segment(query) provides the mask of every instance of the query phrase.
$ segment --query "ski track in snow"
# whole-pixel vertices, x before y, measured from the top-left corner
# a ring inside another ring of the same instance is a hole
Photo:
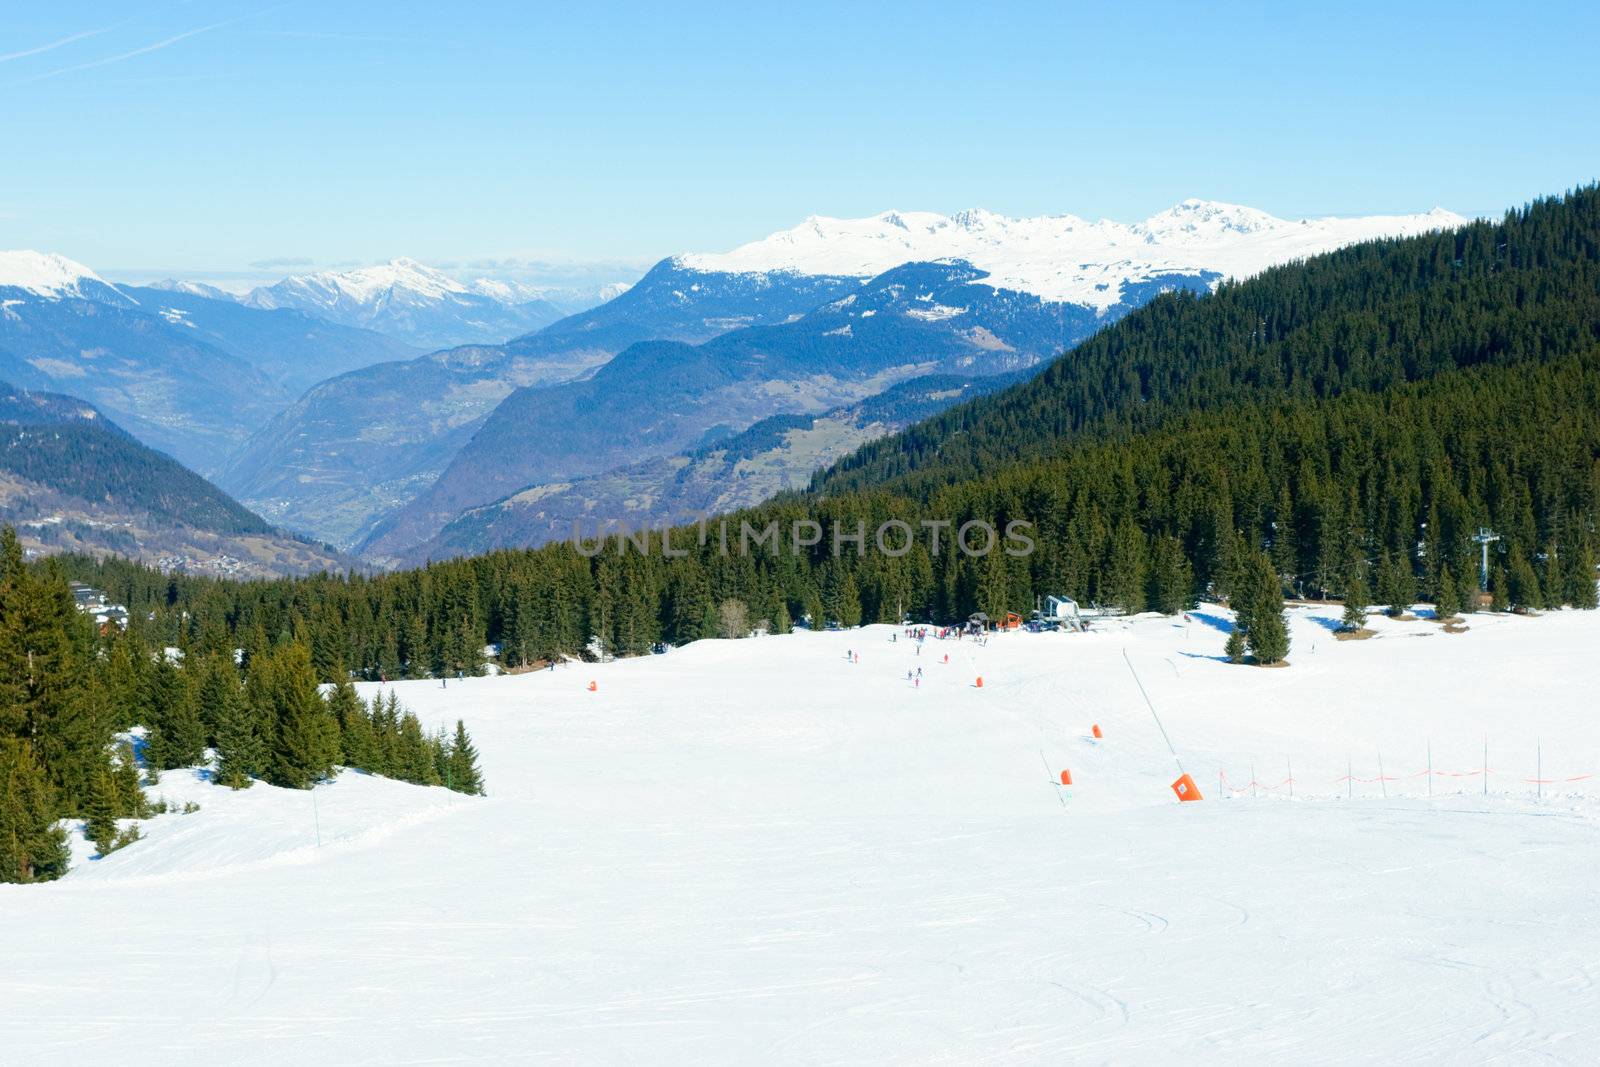
[[[1374,639],[1340,644],[1325,625],[1338,609],[1291,609],[1292,667],[1265,671],[1219,663],[1226,611],[1204,606],[1193,619],[1115,620],[1086,635],[998,634],[986,644],[889,641],[895,627],[698,644],[665,655],[502,678],[394,685],[428,725],[466,718],[481,751],[491,795],[472,799],[347,772],[314,792],[216,789],[194,772],[168,771],[156,793],[203,810],[146,821],[147,838],[99,862],[80,840],[75,871],[59,884],[0,888],[0,1063],[275,1063],[308,1055],[336,1062],[1196,1062],[1592,1062],[1600,1042],[1600,932],[1594,894],[1600,779],[1554,786],[1534,800],[1535,743],[1542,743],[1546,779],[1600,771],[1598,613],[1472,617],[1469,633],[1445,636],[1433,623],[1374,620]],[[1178,773],[1121,657],[1126,648],[1206,802],[1179,806],[1167,786]],[[1278,783],[1292,759],[1297,789],[1219,800],[1216,777]],[[1490,736],[1490,795],[1477,777],[1418,779],[1430,740],[1436,771],[1471,772]],[[1390,792],[1341,777],[1375,778],[1381,749]],[[1073,788],[1050,778],[1071,767]]]

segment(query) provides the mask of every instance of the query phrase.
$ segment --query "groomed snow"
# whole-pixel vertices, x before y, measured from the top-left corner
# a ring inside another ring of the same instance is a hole
[[[1408,236],[1464,224],[1467,220],[1444,209],[1409,215],[1283,220],[1249,207],[1190,199],[1132,226],[1108,220],[1092,222],[1069,214],[1015,219],[980,209],[949,216],[928,212],[887,212],[860,220],[812,216],[800,225],[722,254],[693,254],[676,257],[681,265],[697,270],[739,273],[789,272],[870,277],[907,262],[960,259],[990,273],[983,284],[1030,293],[1050,301],[1074,303],[1104,309],[1121,302],[1123,285],[1169,272],[1217,271],[1224,277],[1244,278],[1273,266],[1372,238]]]
[[[1292,667],[1256,670],[1219,662],[1227,613],[1211,606],[1184,620],[1144,617],[1084,635],[1000,634],[987,644],[889,641],[896,627],[697,644],[665,655],[509,677],[398,684],[401,699],[433,723],[466,717],[482,750],[491,796],[477,800],[348,773],[309,794],[258,787],[236,795],[170,771],[157,791],[204,808],[147,822],[147,839],[48,886],[0,887],[0,1058],[8,1063],[131,1062],[790,1062],[1591,1062],[1600,1041],[1600,923],[1594,922],[1600,779],[1533,786],[1538,743],[1547,780],[1599,772],[1600,613],[1472,617],[1467,634],[1443,634],[1434,623],[1375,620],[1372,640],[1335,642],[1332,611],[1294,610]],[[1123,658],[1126,649],[1205,802],[1179,805],[1167,789],[1177,771]],[[1296,786],[1248,797],[1252,760],[1258,781],[1279,787],[1291,760]],[[1486,734],[1492,773],[1485,798],[1478,771]],[[1219,799],[1219,771],[1247,795]],[[1069,796],[1053,784],[1063,766],[1076,778]],[[1425,795],[1430,742],[1435,796]]]

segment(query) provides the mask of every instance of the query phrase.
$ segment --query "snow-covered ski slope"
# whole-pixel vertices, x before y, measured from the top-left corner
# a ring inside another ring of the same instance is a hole
[[[1435,623],[1374,620],[1372,640],[1335,642],[1332,610],[1294,609],[1292,667],[1254,670],[1219,662],[1227,613],[1205,606],[1189,621],[1145,617],[1084,635],[1007,634],[972,643],[889,641],[895,627],[698,644],[661,656],[503,678],[399,684],[401,699],[432,722],[466,718],[481,749],[491,796],[468,799],[348,773],[308,795],[258,787],[236,795],[169,771],[158,791],[204,808],[149,821],[143,840],[50,886],[0,887],[0,1062],[15,1063],[546,1062],[753,1063],[1594,1062],[1600,1048],[1600,779],[1555,781],[1600,772],[1600,613],[1472,617],[1466,634],[1443,634]],[[1122,656],[1126,649],[1205,802],[1179,805],[1167,787],[1178,772]],[[1218,799],[1220,771],[1246,795]],[[1491,777],[1484,797],[1480,772],[1487,734]],[[1533,792],[1541,746],[1544,798]]]

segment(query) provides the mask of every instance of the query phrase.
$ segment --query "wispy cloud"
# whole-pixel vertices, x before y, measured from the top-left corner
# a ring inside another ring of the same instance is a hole
[[[187,39],[219,29],[259,16],[277,8],[273,8],[239,16],[182,32],[143,46],[99,59],[63,67],[12,83],[18,85],[41,81],[72,73],[113,65],[144,55],[162,50]]]
[[[275,268],[309,266],[314,264],[314,260],[308,257],[278,257],[253,261],[248,264],[252,268],[265,270]]]
[[[48,52],[72,43],[102,34],[116,27],[119,23],[109,26],[85,31],[70,35],[51,42],[28,49],[4,54],[0,54],[0,64]]]

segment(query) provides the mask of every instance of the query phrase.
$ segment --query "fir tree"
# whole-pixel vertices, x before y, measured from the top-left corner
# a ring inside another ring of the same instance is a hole
[[[216,745],[218,760],[216,775],[218,784],[237,790],[250,787],[255,777],[263,775],[267,768],[265,740],[262,736],[257,708],[247,701],[235,678],[232,683],[215,691],[212,696],[217,702],[214,712],[217,732]]]
[[[1437,591],[1435,597],[1435,613],[1439,621],[1444,622],[1455,617],[1461,609],[1458,584],[1448,565],[1441,566],[1437,582]]]
[[[1367,620],[1367,611],[1370,595],[1365,576],[1366,565],[1363,561],[1352,565],[1344,581],[1344,606],[1341,621],[1342,629],[1352,632],[1362,630]]]
[[[1497,562],[1491,571],[1490,578],[1491,610],[1497,612],[1507,611],[1510,605],[1509,582],[1505,566]]]
[[[328,699],[328,705],[340,729],[342,760],[345,765],[373,772],[376,759],[374,730],[366,708],[354,687],[347,679],[337,684]]]
[[[133,745],[123,740],[117,747],[117,756],[113,773],[117,796],[117,810],[122,817],[139,819],[146,817],[146,799],[140,781],[138,762]]]
[[[0,883],[33,882],[57,879],[67,871],[70,855],[65,832],[57,822],[57,802],[52,784],[27,741],[0,737]]]
[[[1567,567],[1564,600],[1576,609],[1594,610],[1600,597],[1600,588],[1597,584],[1595,554],[1586,542],[1576,550],[1567,553]]]
[[[1225,647],[1225,652],[1229,661],[1236,664],[1243,663],[1246,652],[1246,640],[1243,630],[1236,624],[1230,632]]]
[[[192,766],[202,762],[206,743],[206,731],[199,714],[197,704],[197,688],[186,673],[169,666],[162,671],[171,674],[172,679],[165,691],[166,704],[152,728],[148,742],[150,755],[161,769],[168,769]]]
[[[479,796],[483,791],[483,783],[478,764],[478,754],[462,721],[458,719],[453,740],[449,745],[446,783],[452,790]]]
[[[92,779],[86,808],[85,837],[96,845],[99,855],[105,857],[116,847],[118,833],[117,818],[119,805],[116,784],[108,770],[100,769]]]
[[[273,784],[289,788],[308,788],[331,774],[337,753],[337,727],[320,695],[307,648],[296,641],[276,650],[268,658],[267,688],[272,713],[273,729],[267,758],[267,777]]]
[[[1508,561],[1508,576],[1507,593],[1509,604],[1514,610],[1526,612],[1536,609],[1542,602],[1542,593],[1533,567],[1519,546],[1512,545]]]
[[[1388,615],[1397,617],[1408,611],[1415,597],[1415,583],[1409,559],[1401,553],[1385,553],[1379,565],[1377,597],[1379,602],[1383,604]]]

